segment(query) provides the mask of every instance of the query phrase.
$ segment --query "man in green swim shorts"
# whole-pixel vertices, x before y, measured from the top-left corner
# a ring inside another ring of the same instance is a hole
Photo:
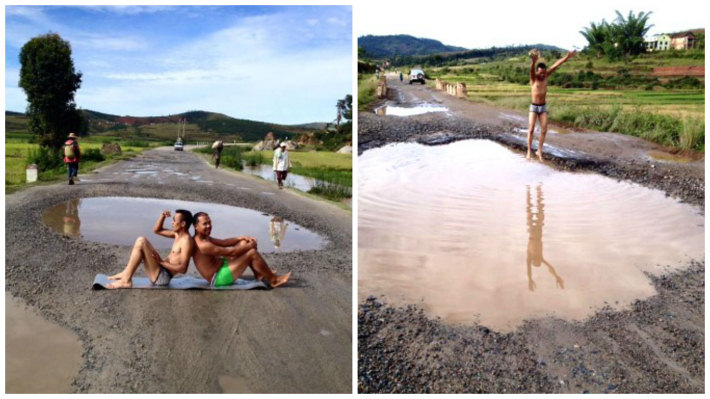
[[[196,246],[193,258],[196,266],[200,274],[215,287],[230,285],[243,274],[247,267],[251,269],[255,278],[268,284],[272,287],[277,287],[287,283],[292,272],[279,276],[270,269],[262,256],[258,253],[256,238],[244,236],[225,239],[218,239],[210,236],[212,227],[209,215],[203,212],[196,212],[193,218],[195,233],[194,239]]]

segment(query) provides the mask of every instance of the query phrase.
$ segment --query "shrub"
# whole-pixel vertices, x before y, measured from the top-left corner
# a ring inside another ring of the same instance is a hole
[[[95,161],[100,162],[105,160],[106,159],[104,155],[100,152],[100,149],[96,148],[91,148],[93,149],[88,149],[82,152],[81,156],[81,160],[84,161]]]
[[[248,153],[244,156],[244,160],[246,164],[246,165],[254,167],[264,163],[265,159],[265,158],[261,152],[256,151]]]
[[[43,172],[53,170],[58,170],[64,166],[63,157],[63,152],[59,150],[55,150],[48,147],[40,147],[36,149],[32,149],[28,152],[28,156],[27,160],[28,164],[36,164],[40,172]]]

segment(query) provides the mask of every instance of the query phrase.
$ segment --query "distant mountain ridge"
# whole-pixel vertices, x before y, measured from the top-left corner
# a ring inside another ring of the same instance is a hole
[[[91,110],[82,110],[87,118],[89,133],[98,133],[130,127],[136,127],[168,123],[176,124],[185,119],[187,123],[197,125],[201,131],[221,135],[238,135],[242,140],[249,141],[261,140],[269,132],[280,138],[297,136],[302,133],[317,130],[317,126],[325,126],[325,123],[316,122],[297,125],[285,125],[234,118],[218,113],[203,111],[193,111],[163,116],[152,116],[142,117],[113,115]],[[6,116],[24,116],[24,114],[11,111],[5,111]]]
[[[429,55],[432,54],[463,51],[467,50],[466,48],[454,46],[446,45],[437,40],[425,38],[417,38],[409,35],[402,34],[398,35],[389,35],[381,36],[369,35],[358,37],[358,46],[362,48],[368,56],[375,58],[384,58],[398,56]]]

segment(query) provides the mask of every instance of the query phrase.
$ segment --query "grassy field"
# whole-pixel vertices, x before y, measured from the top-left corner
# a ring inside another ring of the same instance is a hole
[[[26,186],[26,169],[28,161],[28,156],[30,152],[39,148],[38,144],[28,143],[29,136],[16,133],[5,140],[5,181],[6,193],[9,189],[12,191]],[[117,160],[129,158],[143,151],[149,147],[141,146],[133,146],[121,145],[123,153],[122,155],[109,156],[105,161],[101,162],[87,161],[80,164],[80,175],[96,168]],[[81,140],[80,145],[83,151],[91,149],[100,149],[104,142],[108,142],[105,138],[86,138]],[[65,168],[59,171],[52,171],[46,173],[39,178],[42,180],[62,179],[67,170]]]
[[[556,71],[554,75],[566,73],[566,78],[585,77],[591,72],[597,75],[597,88],[568,88],[550,85],[548,93],[549,115],[551,120],[579,127],[629,134],[641,137],[672,147],[704,151],[704,91],[702,87],[684,88],[667,88],[671,79],[666,78],[657,80],[650,76],[654,66],[684,66],[703,65],[704,59],[682,58],[676,53],[673,57],[657,55],[642,56],[628,63],[589,59],[582,56],[575,57]],[[530,101],[530,89],[528,83],[514,83],[509,80],[525,81],[529,72],[529,61],[525,56],[475,65],[468,65],[433,68],[427,71],[427,75],[451,82],[466,82],[469,100],[526,112]],[[612,88],[603,87],[614,84],[621,86]],[[555,60],[546,60],[550,65]],[[429,84],[433,86],[435,81],[430,80]]]
[[[367,108],[375,99],[375,92],[377,85],[377,80],[374,74],[358,74],[358,110],[363,110]]]

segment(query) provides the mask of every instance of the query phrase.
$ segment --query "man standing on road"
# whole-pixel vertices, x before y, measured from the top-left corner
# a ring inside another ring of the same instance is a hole
[[[132,277],[140,264],[144,263],[147,276],[154,285],[161,286],[167,286],[175,274],[184,274],[188,267],[190,258],[193,254],[195,247],[194,241],[188,231],[193,219],[191,212],[186,210],[177,209],[174,216],[171,230],[164,229],[163,225],[165,218],[170,216],[170,211],[163,211],[156,222],[153,231],[157,234],[165,237],[174,239],[171,251],[166,259],[162,259],[157,251],[145,237],[138,237],[131,252],[129,260],[123,271],[107,278],[118,281],[107,286],[108,289],[132,288]]]
[[[68,184],[71,185],[75,184],[75,179],[78,180],[78,177],[77,177],[81,153],[79,145],[77,141],[78,137],[75,133],[71,132],[64,144],[64,162],[66,163],[68,171]]]
[[[274,153],[273,166],[273,170],[275,171],[278,185],[279,189],[283,189],[283,182],[286,178],[291,165],[286,143],[282,142],[279,147]]]
[[[213,155],[215,162],[215,168],[218,168],[221,160],[221,153],[224,147],[222,140],[218,140],[213,143],[212,148],[214,151]]]
[[[193,256],[195,264],[200,274],[214,287],[226,286],[230,285],[243,274],[247,267],[251,269],[256,279],[267,283],[272,287],[278,287],[288,282],[292,272],[279,276],[271,270],[257,250],[257,243],[255,238],[246,236],[226,239],[218,239],[210,236],[212,227],[209,215],[203,212],[199,212],[194,215],[195,237],[196,249]]]
[[[566,56],[555,62],[548,70],[545,64],[541,62],[536,65],[539,55],[538,50],[534,49],[529,52],[531,57],[530,76],[530,81],[532,96],[532,101],[529,112],[529,126],[527,138],[528,149],[526,158],[530,160],[531,156],[533,135],[536,120],[539,119],[540,129],[540,134],[537,155],[539,160],[543,162],[542,149],[547,131],[548,119],[546,102],[547,84],[547,78],[560,66],[576,54],[576,51],[568,52]]]

